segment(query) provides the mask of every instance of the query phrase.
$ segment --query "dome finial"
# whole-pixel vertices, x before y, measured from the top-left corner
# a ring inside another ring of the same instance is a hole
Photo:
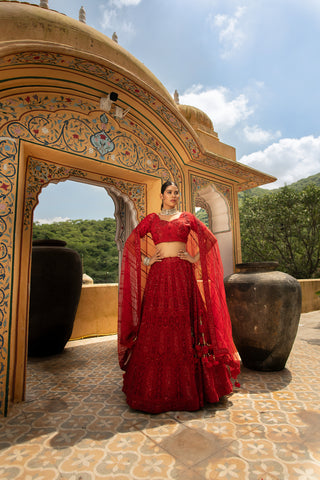
[[[112,36],[112,40],[116,42],[117,44],[118,42],[118,37],[115,31]]]
[[[48,9],[49,8],[48,5],[48,0],[40,0],[40,7]]]
[[[204,112],[198,108],[188,105],[178,105],[179,110],[186,119],[196,130],[199,129],[212,135],[218,138],[218,136],[214,129],[212,121],[208,115]]]
[[[177,90],[177,88],[174,93],[174,99],[175,103],[179,105],[179,94]]]
[[[83,6],[82,5],[79,11],[79,21],[83,23],[86,23],[86,14],[85,10]]]

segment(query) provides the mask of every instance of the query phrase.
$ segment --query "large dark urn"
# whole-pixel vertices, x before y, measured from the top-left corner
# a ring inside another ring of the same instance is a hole
[[[301,288],[299,282],[288,274],[276,270],[278,262],[254,262],[252,263],[244,263],[236,265],[238,272],[226,277],[225,282],[226,296],[232,324],[234,342],[239,352],[243,365],[251,369],[262,371],[277,371],[284,368],[294,342],[297,332],[301,310]]]
[[[58,240],[37,240],[33,242],[32,253],[29,322],[29,329],[28,352],[29,356],[46,356],[60,353],[64,348],[71,335],[82,288],[82,263],[79,254],[75,251],[65,247],[66,242]]]

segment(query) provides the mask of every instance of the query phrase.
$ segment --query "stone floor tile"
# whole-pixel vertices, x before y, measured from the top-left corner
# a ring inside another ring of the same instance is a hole
[[[258,459],[262,460],[266,459],[275,458],[275,445],[270,441],[266,439],[261,439],[253,438],[251,439],[241,439],[233,442],[228,446],[228,450],[232,452],[236,455],[249,462],[254,461]]]
[[[170,473],[170,479],[175,480],[201,480],[204,478],[196,472],[193,468],[186,467],[186,466],[176,461],[176,462],[173,468]]]
[[[320,476],[320,465],[313,462],[302,462],[298,464],[288,465],[288,479],[293,480],[299,480],[303,479],[312,480],[319,480]]]
[[[226,442],[213,434],[207,434],[202,430],[184,427],[177,433],[166,438],[158,444],[167,451],[174,457],[187,466],[192,466],[200,462],[225,446]]]
[[[154,442],[159,443],[166,439],[166,438],[171,436],[177,433],[182,429],[183,429],[183,425],[174,419],[169,417],[163,418],[151,417],[143,427],[143,433],[153,440]],[[136,428],[140,428],[140,424],[136,424]]]
[[[248,480],[248,475],[249,463],[237,456],[227,450],[219,451],[219,454],[215,454],[194,466],[193,468],[202,479],[209,480],[215,480],[219,479],[228,480]]]

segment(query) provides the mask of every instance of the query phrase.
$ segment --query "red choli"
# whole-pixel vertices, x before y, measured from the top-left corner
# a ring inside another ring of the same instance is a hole
[[[160,218],[157,214],[152,214],[152,222],[150,226],[150,231],[154,244],[158,245],[156,244],[163,242],[180,242],[187,243],[189,232],[190,234],[191,226],[190,221],[188,216],[185,212],[180,214],[179,218],[169,221],[164,220]]]

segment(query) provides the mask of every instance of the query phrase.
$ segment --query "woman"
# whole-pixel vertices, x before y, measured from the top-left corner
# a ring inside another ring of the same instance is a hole
[[[135,409],[151,413],[158,413],[173,410],[198,410],[207,402],[215,402],[233,390],[230,376],[236,378],[240,370],[239,358],[232,339],[231,324],[226,304],[221,261],[216,238],[203,223],[190,213],[177,211],[179,191],[174,182],[167,181],[161,188],[161,212],[147,215],[132,232],[125,244],[119,289],[119,310],[118,349],[120,366],[125,371],[123,388],[129,405]]]

